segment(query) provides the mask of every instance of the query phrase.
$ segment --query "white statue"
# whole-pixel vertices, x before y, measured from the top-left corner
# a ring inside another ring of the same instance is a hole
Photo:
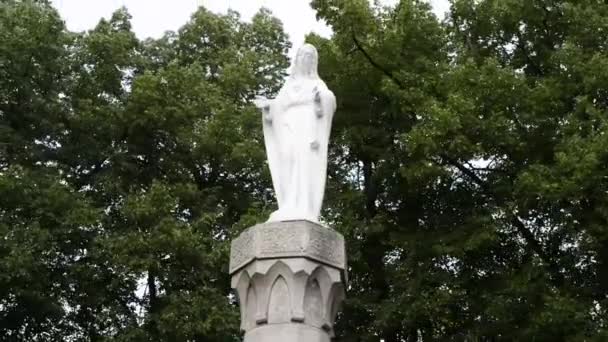
[[[292,73],[274,100],[260,99],[255,103],[263,111],[263,126],[266,150],[274,188],[279,209],[271,214],[269,221],[307,220],[318,223],[325,188],[327,165],[327,152],[332,120],[336,107],[336,98],[317,74],[318,54],[314,46],[306,44],[299,49],[292,68]]]

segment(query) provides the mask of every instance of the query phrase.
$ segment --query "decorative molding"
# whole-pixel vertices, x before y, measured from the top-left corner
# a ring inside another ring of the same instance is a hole
[[[324,331],[333,337],[333,324],[340,305],[344,298],[344,286],[342,280],[341,270],[303,258],[288,258],[286,259],[258,260],[248,265],[232,276],[232,287],[236,289],[241,307],[241,329],[245,332],[266,325],[291,323],[296,324],[303,324],[317,328]]]
[[[345,269],[346,261],[343,236],[333,230],[309,221],[288,221],[284,222],[270,222],[254,226],[246,230],[232,242],[229,272],[232,274],[254,260],[277,258],[304,257],[341,269]]]

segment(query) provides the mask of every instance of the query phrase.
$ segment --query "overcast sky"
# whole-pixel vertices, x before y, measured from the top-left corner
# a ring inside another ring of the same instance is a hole
[[[101,17],[109,18],[116,9],[122,6],[126,6],[133,17],[132,21],[133,29],[140,39],[149,37],[158,38],[167,30],[176,30],[186,23],[197,7],[202,5],[214,12],[224,13],[230,8],[240,13],[243,19],[249,20],[262,6],[268,8],[283,22],[285,30],[289,35],[294,47],[299,47],[303,42],[305,35],[312,31],[326,37],[331,36],[331,30],[323,23],[316,20],[315,13],[309,6],[310,0],[52,0],[53,4],[59,11],[66,22],[68,29],[75,31],[81,31],[93,28]],[[436,14],[440,17],[449,9],[448,0],[429,0],[433,5]],[[387,3],[393,3],[397,0],[383,0]]]

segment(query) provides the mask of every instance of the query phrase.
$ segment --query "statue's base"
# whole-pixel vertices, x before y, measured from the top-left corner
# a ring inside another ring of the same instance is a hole
[[[270,222],[254,226],[245,231],[232,242],[230,265],[230,273],[232,277],[232,287],[237,290],[241,308],[241,328],[245,333],[245,342],[285,342],[289,341],[328,342],[333,335],[333,322],[344,296],[344,285],[346,281],[346,263],[343,237],[337,232],[308,221],[290,221],[286,222]]]
[[[291,324],[277,324],[265,325],[252,330],[245,334],[244,341],[251,342],[330,342],[331,339],[327,331],[301,324],[289,323]]]

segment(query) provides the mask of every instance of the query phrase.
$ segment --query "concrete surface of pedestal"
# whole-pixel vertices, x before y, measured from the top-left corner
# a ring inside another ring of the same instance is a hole
[[[344,290],[347,279],[345,249],[343,236],[330,229],[308,221],[285,221],[260,224],[246,230],[231,243],[230,273],[232,278],[232,287],[237,291],[241,312],[241,328],[245,333],[245,342],[329,342],[333,334],[333,324],[340,305],[344,298]]]

